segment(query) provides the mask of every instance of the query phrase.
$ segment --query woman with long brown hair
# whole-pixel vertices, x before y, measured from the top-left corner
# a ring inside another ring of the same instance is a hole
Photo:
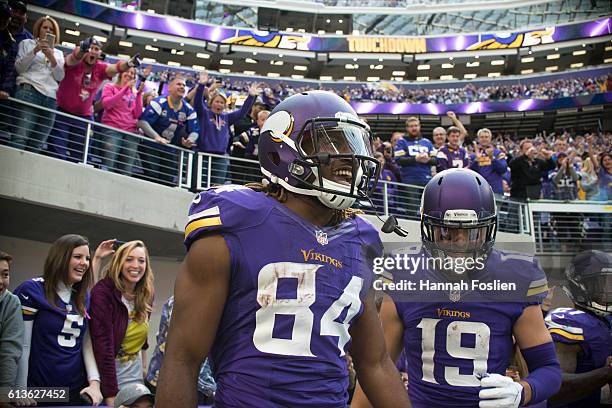
[[[119,247],[113,256],[104,278],[95,285],[92,291],[92,333],[94,353],[101,375],[101,389],[107,405],[113,406],[115,397],[120,389],[131,382],[144,384],[143,373],[146,365],[144,352],[148,347],[147,339],[150,315],[153,304],[153,274],[147,249],[143,241],[130,241]]]
[[[23,352],[19,365],[17,382],[19,386],[38,387],[68,387],[70,405],[82,405],[81,395],[86,393],[96,406],[101,400],[99,376],[94,357],[88,325],[89,291],[92,280],[89,245],[88,239],[79,235],[69,234],[61,237],[52,244],[44,265],[43,276],[30,279],[19,285],[15,291],[21,302],[25,329]]]

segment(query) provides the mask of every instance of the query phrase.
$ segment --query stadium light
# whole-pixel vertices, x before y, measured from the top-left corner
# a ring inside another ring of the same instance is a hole
[[[258,62],[257,60],[250,58],[246,58],[245,61],[247,63],[253,64],[257,64]]]
[[[255,75],[255,71],[252,71],[247,70],[243,71],[243,74],[246,75],[250,76]]]
[[[456,79],[452,76],[454,75],[442,75],[441,77],[440,75],[440,80],[451,80]]]
[[[584,55],[586,54],[586,50],[578,50],[571,53],[575,56]],[[607,50],[608,46],[606,49]]]
[[[231,73],[231,70],[229,69],[225,69],[225,68],[223,69],[219,69],[220,74],[221,73],[226,73],[224,74]]]
[[[343,79],[346,81],[355,81],[356,79],[356,77],[354,76],[345,76]]]
[[[579,68],[585,65],[582,63],[574,63],[569,66],[572,68]]]
[[[405,75],[405,71],[393,71],[392,74],[394,76],[403,76]]]
[[[128,47],[128,48],[133,46],[133,43],[128,41],[119,41],[119,45],[123,47]]]
[[[65,29],[65,33],[74,36],[80,36],[80,31],[76,30]]]
[[[374,77],[367,77],[367,81],[370,82],[375,82],[380,80],[380,77],[376,77],[378,76]]]
[[[472,62],[468,62],[466,63],[466,67],[470,68],[474,67],[478,67],[480,64],[480,62],[479,61],[476,61]]]
[[[421,77],[417,77],[416,80],[419,81],[429,81],[429,77],[427,76],[419,76]]]
[[[521,60],[522,63],[529,63],[534,62],[535,58],[533,57],[523,57]]]
[[[417,65],[417,70],[426,70],[430,69],[430,65],[428,64]]]
[[[490,72],[489,74],[488,72],[488,77],[492,78],[496,77],[500,77],[501,75],[501,73],[499,72]]]
[[[473,79],[477,77],[477,74],[471,73],[464,75],[464,79]]]
[[[294,70],[301,71],[307,71],[307,66],[299,65],[295,65],[294,68]]]
[[[550,54],[546,56],[547,60],[559,59],[560,58],[560,54]]]
[[[320,80],[325,81],[329,81],[333,80],[332,76],[320,76]]]
[[[447,63],[443,63],[441,66],[442,69],[452,69],[454,68],[454,64]]]
[[[210,58],[210,55],[205,53],[197,53],[196,56],[197,58],[208,59]]]
[[[524,69],[526,70],[521,70],[521,74],[524,75],[533,73],[535,71],[532,69]]]
[[[290,76],[294,79],[302,79],[305,77],[302,75],[294,74]]]
[[[491,63],[491,65],[503,65],[505,64],[505,60],[492,60]]]
[[[220,65],[233,65],[233,60],[221,59],[219,62]]]
[[[547,72],[551,72],[556,71],[558,70],[558,66],[548,66],[550,67],[546,67],[545,69]]]
[[[269,77],[280,77],[280,74],[278,73],[270,72],[266,75]]]
[[[179,62],[171,61],[167,61],[167,65],[170,66],[177,67],[181,67],[181,64]]]
[[[159,48],[151,46],[152,45],[146,45],[145,47],[145,51],[146,50],[154,52],[158,52],[159,50]]]

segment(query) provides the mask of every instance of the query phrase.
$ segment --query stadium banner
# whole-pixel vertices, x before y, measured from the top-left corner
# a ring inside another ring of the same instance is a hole
[[[612,102],[612,92],[595,94],[546,100],[534,99],[526,99],[503,102],[476,102],[460,104],[453,104],[449,105],[428,103],[423,104],[411,103],[390,103],[368,102],[352,102],[351,104],[355,110],[359,115],[378,114],[385,115],[390,114],[394,115],[407,114],[439,115],[443,115],[448,111],[464,114],[470,114],[501,112],[517,112],[551,110],[573,108],[592,105],[607,104]]]
[[[209,25],[178,18],[114,8],[101,3],[79,0],[30,0],[31,4],[122,27],[148,31],[213,42],[246,46],[321,52],[349,52],[372,53],[412,54],[428,52],[442,52],[517,48],[608,35],[612,34],[612,23],[610,17],[588,22],[549,27],[511,33],[477,34],[431,37],[367,36],[320,36],[296,33],[271,33]]]

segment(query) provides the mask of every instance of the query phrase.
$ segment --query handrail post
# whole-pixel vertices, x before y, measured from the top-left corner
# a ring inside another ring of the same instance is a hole
[[[83,164],[87,164],[89,146],[90,144],[91,124],[89,121],[87,124],[87,126],[84,149],[83,158]]]

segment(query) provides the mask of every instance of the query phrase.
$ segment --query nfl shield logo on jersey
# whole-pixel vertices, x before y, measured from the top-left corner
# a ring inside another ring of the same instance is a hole
[[[316,239],[319,244],[323,245],[327,245],[328,243],[328,238],[326,233],[322,231],[316,231]]]

